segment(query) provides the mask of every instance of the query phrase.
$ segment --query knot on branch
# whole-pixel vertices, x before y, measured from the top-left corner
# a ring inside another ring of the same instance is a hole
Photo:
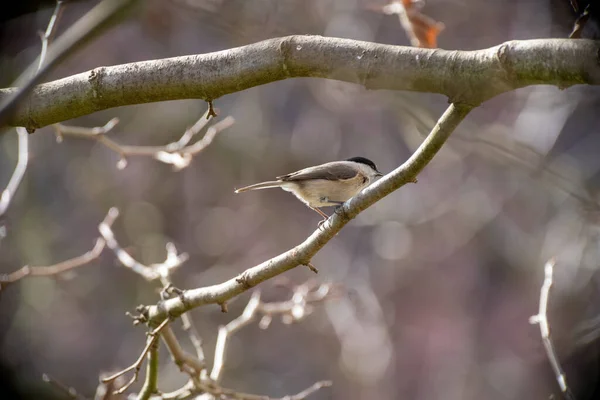
[[[241,274],[236,278],[236,282],[237,282],[242,285],[245,290],[249,289],[253,287],[254,286],[250,284],[247,274],[245,272]]]
[[[504,79],[505,82],[511,82],[516,80],[516,74],[512,66],[512,61],[511,63],[510,57],[511,43],[504,43],[497,47],[496,53],[496,57],[500,68],[505,74]]]
[[[90,71],[88,79],[90,85],[92,89],[92,97],[94,100],[99,99],[102,97],[101,95],[102,79],[104,75],[104,67],[99,67]]]
[[[133,314],[129,312],[126,312],[126,315],[133,319],[133,323],[135,325],[145,324],[149,322],[149,306],[139,305],[136,308],[136,310],[137,314]]]

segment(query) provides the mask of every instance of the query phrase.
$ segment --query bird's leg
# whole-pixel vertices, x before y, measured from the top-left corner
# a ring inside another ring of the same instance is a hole
[[[318,223],[319,229],[326,221],[330,217],[318,208],[317,207],[313,207],[309,205],[309,207],[323,217],[323,218],[325,218]]]

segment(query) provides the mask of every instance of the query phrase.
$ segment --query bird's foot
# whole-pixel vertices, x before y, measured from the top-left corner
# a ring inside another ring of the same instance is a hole
[[[318,228],[321,230],[323,230],[323,225],[327,222],[329,218],[326,218],[318,222]]]
[[[348,218],[346,212],[346,211],[343,206],[344,203],[342,203],[334,209],[334,214],[340,215],[342,217],[347,219]]]

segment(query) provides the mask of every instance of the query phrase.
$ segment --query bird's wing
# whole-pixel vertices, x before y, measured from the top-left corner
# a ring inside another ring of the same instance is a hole
[[[354,178],[357,174],[357,170],[350,165],[344,162],[333,162],[300,170],[296,172],[277,177],[280,181],[300,181],[316,179],[331,180],[342,180]]]

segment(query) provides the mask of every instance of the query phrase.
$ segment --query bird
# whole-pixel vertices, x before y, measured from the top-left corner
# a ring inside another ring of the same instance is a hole
[[[302,169],[288,174],[276,177],[277,180],[262,182],[236,189],[234,193],[241,193],[249,191],[271,188],[280,188],[293,194],[306,205],[324,218],[319,224],[319,227],[330,217],[319,208],[332,206],[339,207],[377,179],[384,175],[377,168],[374,162],[364,157],[353,157],[342,161],[335,161]]]

